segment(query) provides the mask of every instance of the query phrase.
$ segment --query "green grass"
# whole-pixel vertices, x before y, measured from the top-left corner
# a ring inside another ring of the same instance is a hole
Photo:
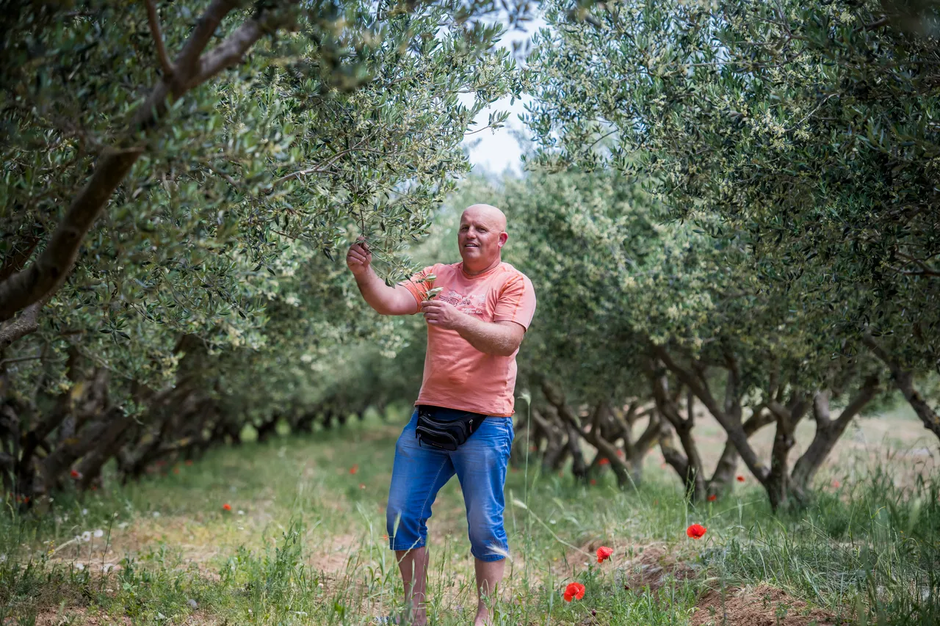
[[[390,425],[375,417],[307,437],[279,437],[270,442],[216,450],[194,464],[165,467],[137,484],[113,485],[86,495],[63,493],[21,516],[8,506],[0,524],[0,624],[183,624],[363,624],[400,608],[401,587],[393,554],[385,548],[384,510],[395,440],[405,415],[395,414]],[[752,589],[764,582],[854,624],[940,624],[940,506],[936,482],[919,480],[903,490],[895,487],[887,468],[873,470],[858,482],[833,488],[828,477],[810,509],[772,516],[762,492],[750,482],[740,486],[733,497],[695,509],[685,506],[675,479],[659,467],[658,453],[648,463],[645,481],[637,491],[619,492],[609,472],[588,488],[568,476],[542,475],[535,464],[508,475],[506,521],[513,555],[494,618],[497,624],[685,624],[706,590]],[[455,480],[440,493],[431,522],[430,616],[436,625],[469,624],[476,601],[462,499]],[[588,589],[583,600],[565,603],[560,592],[574,579]],[[703,523],[709,531],[700,542],[686,538],[685,529],[691,522]],[[614,559],[599,565],[592,551],[601,544],[615,548]],[[90,541],[74,539],[90,532]]]

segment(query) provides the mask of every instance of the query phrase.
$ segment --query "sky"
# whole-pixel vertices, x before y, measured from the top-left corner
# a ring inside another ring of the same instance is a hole
[[[516,173],[521,173],[521,161],[522,150],[512,132],[524,131],[524,126],[517,117],[525,112],[524,106],[532,100],[530,96],[524,96],[511,105],[509,96],[498,100],[481,112],[474,121],[468,132],[484,127],[487,123],[489,114],[494,111],[509,111],[510,115],[503,127],[497,131],[487,130],[470,135],[465,138],[463,145],[467,148],[474,173],[501,173],[508,169]],[[506,33],[499,45],[511,50],[514,41],[524,42],[546,24],[542,18],[536,18],[524,24],[525,31],[511,31]],[[467,94],[465,103],[472,102],[472,94]]]

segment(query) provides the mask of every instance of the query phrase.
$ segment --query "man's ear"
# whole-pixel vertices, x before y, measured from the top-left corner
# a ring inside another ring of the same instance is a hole
[[[506,243],[508,239],[508,233],[505,232],[501,232],[499,236],[498,242],[499,248],[503,247]]]

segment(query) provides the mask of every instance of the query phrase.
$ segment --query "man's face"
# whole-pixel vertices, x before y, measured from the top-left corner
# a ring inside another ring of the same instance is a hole
[[[508,237],[498,217],[485,210],[470,206],[461,217],[458,233],[458,244],[461,256],[466,264],[484,268],[499,258],[501,248]]]

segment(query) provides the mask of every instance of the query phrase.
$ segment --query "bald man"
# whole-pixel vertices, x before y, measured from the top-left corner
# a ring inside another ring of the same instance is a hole
[[[505,214],[494,206],[479,204],[468,207],[461,215],[457,240],[462,263],[432,265],[392,288],[371,270],[371,255],[365,242],[351,246],[346,261],[366,302],[381,315],[423,314],[427,323],[428,343],[422,384],[411,420],[405,427],[397,442],[387,509],[387,526],[391,549],[395,550],[404,584],[406,605],[412,625],[426,624],[427,521],[439,490],[456,474],[465,499],[471,551],[474,557],[479,601],[474,626],[488,624],[487,596],[496,597],[497,584],[502,580],[508,547],[503,521],[506,470],[513,436],[514,388],[516,376],[516,354],[534,314],[536,304],[533,286],[525,275],[501,260],[501,251],[508,239]]]

